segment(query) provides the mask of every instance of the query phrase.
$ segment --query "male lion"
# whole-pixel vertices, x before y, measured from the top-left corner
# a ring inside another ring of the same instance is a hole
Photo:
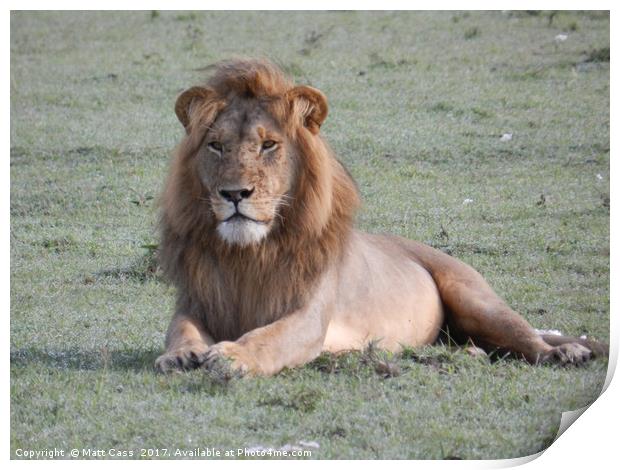
[[[275,65],[258,59],[220,63],[206,85],[190,88],[178,97],[175,110],[187,133],[175,154],[161,202],[161,261],[164,271],[178,289],[176,309],[166,336],[166,352],[156,360],[156,368],[162,371],[209,367],[219,358],[229,358],[231,367],[242,373],[272,375],[284,368],[305,364],[324,351],[335,352],[362,348],[374,339],[381,348],[395,352],[403,346],[419,346],[434,342],[443,326],[486,349],[510,351],[532,363],[547,362],[580,363],[606,351],[602,344],[577,338],[540,335],[492,291],[480,274],[464,263],[426,245],[398,237],[373,235],[353,230],[352,223],[359,200],[354,181],[318,132],[327,115],[327,100],[321,91],[308,86],[294,86]]]

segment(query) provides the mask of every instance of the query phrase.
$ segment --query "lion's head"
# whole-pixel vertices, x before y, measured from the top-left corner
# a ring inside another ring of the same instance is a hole
[[[220,65],[216,73],[206,86],[192,87],[178,97],[175,110],[193,145],[193,166],[203,190],[202,197],[212,215],[217,233],[227,244],[243,246],[261,243],[272,230],[280,228],[286,211],[300,195],[296,190],[302,172],[311,178],[309,190],[315,193],[315,207],[307,208],[298,205],[295,210],[313,210],[313,228],[322,229],[327,222],[326,208],[331,205],[331,188],[322,188],[331,183],[330,160],[322,156],[327,152],[317,134],[327,114],[327,100],[319,90],[308,86],[293,86],[275,66],[264,61],[242,61]],[[322,175],[308,174],[310,163],[307,158],[312,158]],[[309,149],[314,155],[304,155]]]
[[[195,305],[185,307],[210,312],[209,327],[218,338],[226,338],[273,320],[300,303],[324,268],[338,259],[347,241],[358,199],[354,182],[323,140],[319,129],[327,115],[327,100],[319,90],[306,86],[296,86],[274,65],[266,61],[246,60],[219,64],[205,85],[188,89],[177,98],[175,112],[187,132],[173,158],[169,176],[162,198],[160,260],[165,271],[180,289],[180,301]]]

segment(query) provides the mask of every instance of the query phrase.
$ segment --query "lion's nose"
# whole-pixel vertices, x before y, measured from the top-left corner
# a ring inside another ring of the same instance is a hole
[[[254,193],[254,188],[245,188],[241,189],[221,189],[219,192],[220,196],[226,200],[232,202],[236,204],[238,203],[243,199],[247,199]]]

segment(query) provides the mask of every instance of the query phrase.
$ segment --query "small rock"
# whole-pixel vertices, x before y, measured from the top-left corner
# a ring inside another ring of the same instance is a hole
[[[559,34],[555,36],[555,41],[558,42],[563,42],[567,40],[568,36],[567,34]]]
[[[505,133],[501,136],[500,141],[504,142],[512,140],[513,134],[511,133]]]
[[[482,349],[478,347],[474,346],[470,346],[466,348],[465,349],[465,350],[470,356],[475,357],[486,358],[487,356],[486,352]]]
[[[320,447],[319,443],[315,441],[307,441],[301,440],[298,442],[300,446],[310,448],[319,449]]]
[[[562,332],[558,330],[554,329],[544,330],[546,329],[536,329],[537,334],[542,335],[551,335],[562,336]]]
[[[401,371],[400,367],[396,364],[391,362],[385,361],[378,361],[375,365],[375,370],[377,373],[385,378],[396,377],[401,375]]]

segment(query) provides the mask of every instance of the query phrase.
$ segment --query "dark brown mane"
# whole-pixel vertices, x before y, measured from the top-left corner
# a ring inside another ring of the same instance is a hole
[[[359,202],[354,182],[320,136],[303,127],[303,106],[293,106],[284,98],[293,85],[276,66],[266,61],[251,60],[221,63],[206,85],[214,92],[191,117],[188,133],[178,147],[173,158],[168,179],[160,203],[160,260],[166,274],[178,288],[178,309],[201,318],[216,341],[233,340],[251,329],[270,323],[300,307],[309,296],[317,278],[330,264],[339,260],[347,243],[355,211]],[[268,104],[269,112],[282,126],[295,146],[299,159],[299,168],[289,205],[282,210],[280,223],[261,244],[245,247],[226,244],[217,234],[206,191],[198,180],[194,158],[205,130],[225,106],[233,106],[236,98],[254,98]]]

